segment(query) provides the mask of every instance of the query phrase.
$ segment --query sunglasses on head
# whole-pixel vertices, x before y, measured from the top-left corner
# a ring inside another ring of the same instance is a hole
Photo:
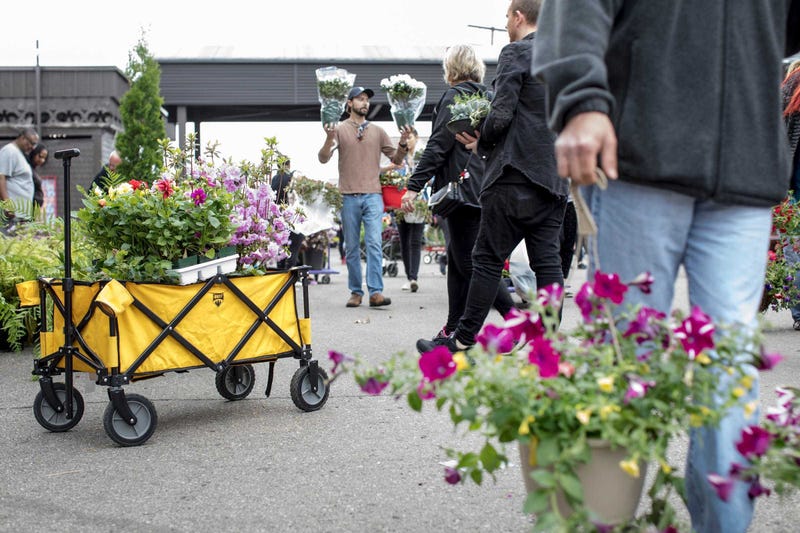
[[[358,125],[356,137],[357,135],[357,140],[360,141],[363,139],[365,131],[370,122],[366,121],[359,126]]]

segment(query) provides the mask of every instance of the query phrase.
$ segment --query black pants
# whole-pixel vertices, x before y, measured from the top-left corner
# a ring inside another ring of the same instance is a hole
[[[505,260],[524,238],[532,270],[536,273],[537,289],[555,283],[563,285],[563,276],[559,251],[559,239],[567,197],[559,197],[534,184],[511,184],[495,183],[481,194],[482,208],[480,226],[472,258],[473,271],[469,288],[464,314],[456,329],[456,339],[465,344],[473,344],[475,336],[483,325],[496,293]]]
[[[563,277],[565,281],[569,275],[574,254],[577,236],[577,215],[573,202],[567,202],[560,237],[560,254]]]
[[[289,269],[297,265],[299,256],[299,249],[305,237],[302,233],[291,232],[289,240],[289,250],[290,254],[288,257],[278,261],[277,266],[280,269]]]
[[[446,222],[450,238],[447,248],[447,262],[448,316],[445,328],[448,332],[454,331],[464,313],[473,272],[473,251],[478,235],[481,222],[481,209],[469,207],[461,207],[448,216]],[[493,284],[493,289],[487,289],[486,293],[489,299],[487,304],[486,315],[492,305],[504,316],[513,306],[513,302],[505,285],[500,285],[499,275]]]
[[[398,226],[402,259],[406,276],[409,281],[418,279],[419,268],[421,256],[421,246],[424,227],[424,223],[407,223],[404,221],[399,221]]]

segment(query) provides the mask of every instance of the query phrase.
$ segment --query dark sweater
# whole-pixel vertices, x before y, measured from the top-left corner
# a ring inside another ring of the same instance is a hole
[[[609,114],[617,132],[620,179],[666,189],[700,198],[711,198],[721,203],[760,206],[776,205],[785,195],[789,182],[789,156],[780,109],[781,62],[787,43],[796,46],[799,27],[786,28],[790,0],[706,0],[693,2],[617,0],[562,0],[545,2],[540,18],[532,71],[546,83],[549,127],[558,132],[574,114],[595,110]]]

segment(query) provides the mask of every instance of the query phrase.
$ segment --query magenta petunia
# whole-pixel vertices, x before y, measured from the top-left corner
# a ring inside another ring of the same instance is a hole
[[[333,366],[331,370],[332,375],[337,373],[338,367],[347,361],[353,361],[354,359],[343,354],[337,351],[330,350],[328,354],[329,358],[333,363]]]
[[[528,357],[530,363],[539,367],[539,376],[544,379],[557,376],[559,371],[560,354],[554,348],[550,340],[544,337],[538,337],[529,342],[530,350]]]
[[[629,385],[623,400],[627,404],[632,399],[644,397],[648,390],[657,384],[651,380],[643,380],[637,377],[633,376],[629,378]]]
[[[493,324],[486,324],[475,338],[476,342],[489,352],[494,353],[508,353],[514,348],[515,344],[514,334],[511,330],[499,327]]]
[[[450,467],[445,467],[445,475],[444,479],[448,484],[455,485],[461,481],[461,476],[458,470],[454,468]]]
[[[715,328],[709,316],[702,312],[698,306],[694,306],[691,311],[690,316],[685,319],[674,331],[675,337],[679,339],[683,347],[686,351],[690,359],[693,359],[705,349],[712,349],[714,345],[713,339]]]
[[[374,377],[370,377],[360,387],[362,391],[370,395],[376,396],[381,394],[383,390],[387,387],[389,383],[381,381]]]
[[[740,454],[747,458],[759,457],[763,455],[767,452],[774,437],[771,433],[758,426],[748,426],[741,431],[741,440],[736,443],[736,448]]]
[[[585,323],[589,323],[593,322],[594,316],[603,310],[603,306],[597,299],[593,283],[585,282],[581,287],[574,299],[576,304],[580,310]]]
[[[430,400],[436,397],[434,388],[432,383],[426,379],[420,381],[417,387],[417,394],[421,400]]]
[[[667,316],[664,313],[648,307],[643,307],[638,312],[635,318],[628,324],[628,328],[623,334],[624,337],[634,337],[637,343],[640,344],[650,340],[654,340],[659,333],[659,326],[654,322],[662,320]]]
[[[523,340],[527,341],[544,335],[545,330],[540,316],[531,312],[512,308],[505,316],[505,322],[503,327],[511,333],[511,336],[515,342]]]
[[[781,354],[775,353],[762,352],[756,361],[755,365],[757,369],[762,371],[771,370],[785,358]]]
[[[452,353],[445,346],[437,346],[432,350],[422,354],[419,360],[419,367],[424,378],[431,382],[444,379],[453,374],[456,370],[456,364],[453,359]]]
[[[644,272],[640,274],[629,283],[630,286],[634,286],[638,287],[641,292],[645,294],[650,294],[652,291],[652,284],[654,283],[654,279],[650,272]]]
[[[708,474],[707,479],[714,489],[721,500],[727,502],[729,499],[734,486],[734,479],[724,477],[718,474],[713,474]]]
[[[625,294],[628,288],[624,283],[620,282],[619,276],[615,273],[608,274],[596,270],[594,277],[594,290],[598,297],[610,299],[614,304],[618,304],[622,303]]]
[[[761,496],[768,496],[771,494],[771,490],[760,483],[759,479],[756,478],[751,484],[748,491],[748,495],[750,499],[754,499]]]
[[[539,304],[546,308],[560,309],[563,301],[563,286],[557,283],[553,283],[538,290],[537,296],[537,300]]]

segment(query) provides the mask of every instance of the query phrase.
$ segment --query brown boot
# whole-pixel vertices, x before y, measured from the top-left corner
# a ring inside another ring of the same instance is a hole
[[[357,293],[353,292],[350,297],[346,304],[346,307],[358,307],[361,305],[362,301],[362,295],[361,295]]]
[[[382,295],[382,293],[375,293],[370,296],[369,301],[369,306],[372,307],[386,306],[391,304],[391,299]]]

